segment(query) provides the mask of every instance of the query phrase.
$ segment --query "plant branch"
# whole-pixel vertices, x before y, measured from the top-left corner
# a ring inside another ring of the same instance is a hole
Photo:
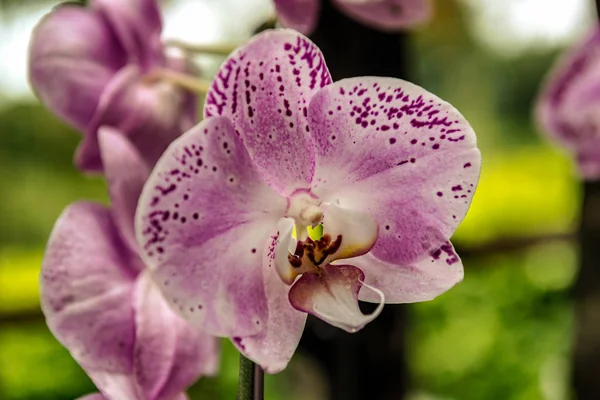
[[[165,41],[165,45],[168,47],[172,47],[180,49],[187,53],[192,53],[214,55],[228,55],[234,50],[238,47],[238,44],[192,44],[184,42],[179,40],[174,39]]]
[[[164,81],[189,91],[201,94],[206,94],[210,87],[210,82],[191,75],[186,74],[163,68],[154,70],[144,78],[145,81],[151,83],[158,81]]]

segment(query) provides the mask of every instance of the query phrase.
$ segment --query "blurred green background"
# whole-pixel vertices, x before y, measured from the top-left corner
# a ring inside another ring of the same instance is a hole
[[[482,177],[469,215],[453,239],[464,259],[466,281],[436,300],[412,306],[407,346],[412,379],[411,400],[458,399],[531,399],[558,400],[570,398],[567,377],[573,313],[568,294],[577,272],[576,247],[571,239],[580,209],[580,186],[568,157],[539,137],[532,122],[531,109],[539,84],[558,53],[592,26],[593,7],[587,0],[438,0],[434,21],[412,35],[414,81],[455,105],[467,118],[477,132],[484,159]],[[15,0],[0,0],[0,400],[69,399],[94,391],[93,384],[48,331],[38,306],[38,274],[46,239],[59,213],[67,204],[81,198],[107,201],[103,180],[80,175],[72,166],[72,155],[80,137],[37,103],[25,84],[26,43],[33,23],[56,2]],[[172,0],[165,3],[167,14],[166,37],[178,37],[194,42],[242,41],[272,13],[270,0]],[[299,354],[285,373],[267,377],[267,399],[321,399],[325,383],[309,359]],[[223,342],[223,357],[220,377],[203,379],[190,391],[192,399],[234,399],[237,382],[237,354],[230,344]],[[198,59],[208,76],[218,66],[219,60]]]

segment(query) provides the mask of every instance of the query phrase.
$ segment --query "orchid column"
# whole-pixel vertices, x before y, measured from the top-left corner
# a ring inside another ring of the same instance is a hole
[[[600,369],[600,266],[598,262],[597,249],[600,242],[600,102],[598,97],[600,80],[600,27],[596,29],[582,42],[562,57],[549,76],[539,98],[536,110],[537,121],[544,133],[570,152],[576,159],[580,176],[583,182],[582,193],[583,198],[579,229],[580,261],[579,274],[573,290],[573,298],[575,302],[575,329],[572,365],[572,382],[576,396],[580,400],[597,399],[600,392],[600,381],[597,374]]]

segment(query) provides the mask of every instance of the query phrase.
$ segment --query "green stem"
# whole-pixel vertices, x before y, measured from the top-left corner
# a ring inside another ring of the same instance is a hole
[[[191,75],[186,74],[163,68],[159,68],[152,71],[144,78],[147,82],[162,81],[168,82],[174,85],[195,93],[202,94],[206,94],[210,87],[210,81],[204,80]]]
[[[238,393],[237,400],[264,400],[264,374],[261,368],[241,354],[240,355],[239,372]]]
[[[177,40],[167,40],[165,43],[167,47],[174,47],[182,50],[189,53],[207,54],[214,55],[229,55],[239,44],[192,44],[184,42]]]

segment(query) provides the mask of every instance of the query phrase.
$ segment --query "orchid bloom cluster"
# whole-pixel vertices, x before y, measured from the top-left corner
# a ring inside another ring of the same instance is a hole
[[[147,400],[186,399],[183,391],[201,376],[215,374],[218,363],[218,351],[216,339],[192,327],[169,308],[140,258],[133,234],[133,214],[140,192],[149,172],[147,167],[135,149],[123,136],[112,128],[102,127],[99,133],[101,155],[109,186],[111,208],[91,202],[79,202],[68,206],[59,218],[50,237],[43,263],[40,280],[42,307],[49,328],[87,373],[101,392],[93,399],[122,400]]]
[[[584,179],[593,180],[600,180],[600,104],[597,94],[597,84],[600,80],[600,29],[596,28],[589,36],[561,58],[549,75],[539,96],[536,108],[536,119],[543,132],[574,154],[576,158],[580,174]]]
[[[340,11],[359,22],[372,28],[384,31],[395,31],[414,28],[427,22],[431,15],[431,5],[429,0],[331,0]],[[296,30],[306,35],[313,32],[318,22],[321,0],[274,0],[275,7],[278,19],[282,26]]]
[[[205,95],[204,120],[195,126],[195,96],[175,84],[193,70],[184,59],[167,58],[161,38],[161,17],[155,0],[91,0],[88,8],[65,4],[51,12],[35,29],[30,48],[30,75],[32,86],[44,104],[85,135],[75,161],[84,172],[103,172],[108,183],[111,207],[84,201],[69,206],[59,218],[49,240],[40,278],[42,308],[51,331],[83,368],[101,391],[88,399],[172,400],[186,398],[184,390],[202,375],[216,373],[218,353],[216,337],[229,337],[241,353],[271,374],[284,370],[298,345],[308,313],[349,332],[356,332],[378,316],[385,304],[431,300],[463,279],[463,266],[449,239],[467,212],[479,178],[481,159],[473,130],[463,116],[449,104],[416,85],[398,79],[362,76],[333,83],[321,52],[305,35],[285,28],[259,34],[227,57]],[[360,20],[378,21],[382,30],[411,25],[428,13],[426,1],[337,1],[339,7]],[[278,7],[307,4],[306,14],[313,14],[317,1],[277,1]],[[378,304],[374,312],[365,315],[359,309],[359,300]]]
[[[136,147],[146,162],[152,166],[172,141],[196,123],[196,95],[180,89],[163,78],[172,74],[189,71],[191,67],[184,58],[167,57],[160,37],[162,26],[161,17],[156,0],[90,0],[87,8],[69,3],[60,6],[44,17],[33,32],[29,52],[29,76],[33,89],[42,102],[57,115],[84,134],[84,139],[77,152],[75,162],[82,170],[95,172],[102,170],[102,166],[97,137],[99,127],[106,125],[116,128]]]
[[[42,19],[33,34],[30,49],[30,79],[35,92],[50,109],[84,134],[84,140],[77,152],[76,164],[85,171],[103,172],[109,185],[111,208],[91,202],[78,202],[67,207],[57,221],[48,243],[40,278],[41,305],[50,329],[92,379],[101,393],[90,395],[87,399],[130,400],[171,400],[187,398],[184,391],[201,376],[216,373],[218,362],[218,343],[215,338],[194,328],[171,310],[140,257],[134,234],[134,215],[141,190],[155,162],[170,142],[195,122],[196,96],[160,79],[166,71],[188,71],[187,62],[166,57],[160,40],[161,18],[155,0],[91,0],[89,9],[71,4],[58,7]]]
[[[277,30],[261,33],[231,55],[220,68],[207,94],[204,120],[173,143],[158,162],[142,192],[136,215],[136,234],[144,258],[167,300],[192,324],[213,335],[231,338],[240,351],[268,372],[275,373],[285,368],[301,337],[307,313],[354,333],[377,316],[385,303],[405,303],[432,299],[463,279],[462,263],[448,240],[468,210],[479,177],[480,155],[473,130],[457,109],[416,85],[393,78],[359,77],[333,83],[321,52],[309,39],[292,30]],[[379,303],[375,313],[363,315],[357,300]]]

